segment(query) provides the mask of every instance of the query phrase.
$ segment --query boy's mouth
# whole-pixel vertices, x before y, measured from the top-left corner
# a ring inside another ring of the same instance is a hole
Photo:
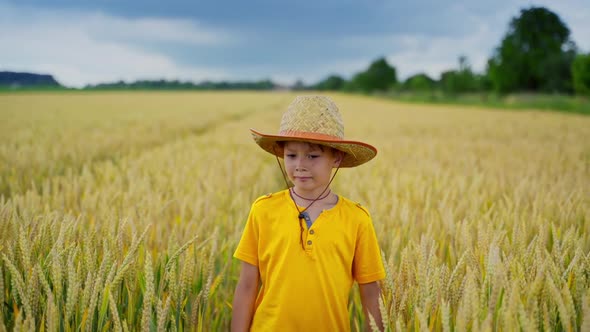
[[[298,176],[294,177],[296,180],[303,181],[310,180],[311,178],[312,177],[307,177]]]

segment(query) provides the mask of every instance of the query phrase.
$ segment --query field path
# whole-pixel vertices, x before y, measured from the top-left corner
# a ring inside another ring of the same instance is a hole
[[[285,95],[246,93],[140,93],[100,93],[28,94],[0,95],[0,193],[6,197],[30,189],[33,184],[38,188],[44,179],[69,173],[79,174],[84,166],[106,160],[115,161],[125,154],[135,154],[194,135],[203,135],[217,126],[233,121],[237,122],[258,112],[273,110],[286,102],[289,97]]]

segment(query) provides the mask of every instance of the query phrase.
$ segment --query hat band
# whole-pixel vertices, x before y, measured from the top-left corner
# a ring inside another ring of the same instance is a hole
[[[285,130],[287,131],[282,131],[278,134],[282,136],[287,136],[297,138],[324,140],[338,141],[342,140],[342,138],[337,136],[325,134],[310,132],[303,132],[299,131]]]

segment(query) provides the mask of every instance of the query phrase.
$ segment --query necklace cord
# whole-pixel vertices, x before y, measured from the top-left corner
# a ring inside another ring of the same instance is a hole
[[[302,196],[296,193],[295,189],[293,188],[291,188],[292,193],[299,198],[308,201],[312,201],[315,199],[310,199]],[[331,192],[331,190],[327,190],[329,191],[322,197],[317,198],[318,202],[320,200],[326,199],[324,198],[328,197]]]
[[[289,194],[293,202],[298,213],[298,218],[300,229],[300,242],[302,247],[305,251],[304,241],[303,240],[303,235],[305,230],[302,223],[302,218],[304,221],[305,217],[304,212],[313,204],[322,197],[321,199],[323,199],[329,195],[331,190],[327,195],[323,197],[322,196],[329,188],[339,169],[341,168],[339,164],[337,168],[326,187],[324,189],[318,196],[316,199],[312,200],[310,204],[306,206],[303,210],[300,210],[292,194],[292,191],[297,196],[305,199],[294,192],[289,185],[286,172],[283,168],[276,153],[275,147],[273,144],[273,151],[278,164],[284,179],[287,189],[290,189]]]

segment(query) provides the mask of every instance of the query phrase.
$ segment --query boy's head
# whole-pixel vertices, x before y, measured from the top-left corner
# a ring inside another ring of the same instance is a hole
[[[298,96],[289,106],[282,118],[278,135],[263,134],[251,128],[251,132],[256,143],[266,151],[278,157],[284,158],[286,153],[284,148],[294,142],[304,142],[309,147],[317,147],[321,152],[320,145],[325,150],[329,148],[329,152],[338,151],[334,156],[339,156],[338,167],[354,167],[362,164],[374,158],[377,152],[376,148],[366,143],[344,139],[344,129],[342,119],[337,107],[330,98],[323,96]]]

